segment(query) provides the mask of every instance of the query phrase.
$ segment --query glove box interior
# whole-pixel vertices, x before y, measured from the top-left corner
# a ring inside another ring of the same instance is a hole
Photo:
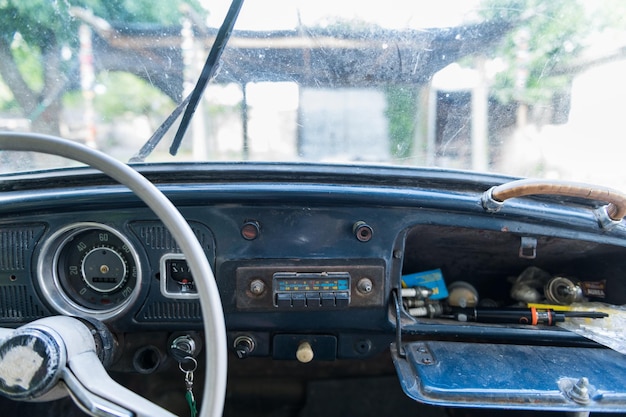
[[[418,401],[439,405],[554,410],[585,413],[591,411],[615,412],[626,409],[626,355],[578,332],[563,328],[562,323],[540,321],[535,324],[504,317],[496,322],[476,320],[453,312],[471,308],[502,311],[513,309],[547,311],[562,312],[595,309],[597,305],[615,307],[618,315],[609,314],[607,318],[560,318],[563,323],[577,321],[604,331],[604,323],[621,320],[621,305],[626,304],[626,249],[619,240],[600,235],[517,233],[506,230],[490,230],[420,224],[409,230],[406,236],[402,280],[394,294],[389,316],[397,331],[396,341],[392,346],[392,355],[405,393]],[[425,271],[438,271],[446,289],[445,297],[430,299],[432,292],[426,297],[401,297],[405,277]],[[548,294],[553,290],[558,301],[569,301],[574,296],[561,289],[559,293],[548,285],[560,277],[581,291],[572,305],[557,304]],[[416,314],[411,308],[411,302],[420,306],[436,305]],[[528,287],[519,293],[514,287],[524,278]],[[586,283],[597,285],[593,291],[586,291]],[[529,279],[528,271],[540,271]],[[455,292],[455,288],[462,288],[461,297]]]

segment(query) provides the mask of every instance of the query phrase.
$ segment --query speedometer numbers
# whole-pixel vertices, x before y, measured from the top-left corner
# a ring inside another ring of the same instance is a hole
[[[137,282],[137,266],[130,248],[121,238],[111,231],[99,228],[92,228],[80,231],[69,238],[59,253],[56,273],[61,286],[72,301],[88,309],[101,310],[108,310],[123,304],[132,294]]]
[[[82,222],[68,225],[58,230],[45,240],[37,262],[39,287],[48,303],[59,313],[70,315],[89,316],[102,320],[110,319],[119,315],[137,300],[141,286],[141,266],[138,254],[124,234],[108,225],[92,222]]]

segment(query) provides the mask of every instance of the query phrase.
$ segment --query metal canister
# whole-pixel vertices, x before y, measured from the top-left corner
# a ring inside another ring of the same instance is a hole
[[[569,278],[560,276],[558,276],[549,280],[546,284],[544,290],[544,294],[547,300],[552,303],[562,305],[569,305],[576,302],[584,301],[585,297],[584,296],[583,290],[580,285]]]

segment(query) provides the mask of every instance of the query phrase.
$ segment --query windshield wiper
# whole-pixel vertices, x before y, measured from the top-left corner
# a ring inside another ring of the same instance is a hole
[[[204,91],[208,83],[215,77],[220,66],[220,59],[223,52],[226,47],[244,0],[233,0],[222,24],[219,29],[206,61],[202,69],[201,73],[193,90],[174,110],[159,127],[150,138],[134,156],[129,161],[129,163],[143,162],[146,158],[158,144],[169,129],[184,109],[184,114],[178,129],[170,147],[170,154],[175,156]]]
[[[145,161],[145,160],[159,143],[163,137],[183,111],[190,100],[192,94],[189,94],[174,110],[166,119],[155,131],[149,139],[134,156],[129,159],[128,163],[140,163]]]

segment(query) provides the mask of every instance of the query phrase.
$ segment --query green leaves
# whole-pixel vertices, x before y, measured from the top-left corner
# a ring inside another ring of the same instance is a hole
[[[98,83],[103,86],[105,90],[103,93],[96,96],[95,103],[96,109],[103,119],[110,121],[127,113],[142,114],[147,114],[160,113],[164,114],[174,105],[167,96],[143,80],[129,73],[117,72],[102,72],[98,78]]]
[[[64,1],[20,0],[3,0],[0,4],[0,35],[7,40],[12,39],[18,32],[26,42],[36,44],[43,48],[55,43],[60,38],[68,41],[62,34],[75,23],[69,12],[70,3]]]
[[[505,18],[523,22],[505,38],[504,42],[494,52],[493,57],[501,57],[505,68],[496,78],[493,91],[500,101],[505,103],[514,100],[528,104],[545,104],[552,100],[553,96],[567,90],[572,78],[581,70],[593,64],[592,60],[601,58],[594,50],[592,54],[587,53],[589,47],[598,50],[593,45],[598,45],[597,38],[617,29],[621,31],[626,23],[626,3],[622,0],[590,1],[584,2],[580,0],[486,0],[483,4],[483,16],[488,19],[498,19]],[[605,36],[606,39],[616,39],[611,36]],[[610,47],[605,42],[602,47]]]
[[[564,70],[580,51],[584,42],[588,35],[591,26],[587,24],[585,10],[577,0],[552,0],[547,2],[538,0],[511,0],[507,1],[489,0],[484,3],[484,16],[489,19],[502,18],[522,21],[520,25],[507,36],[501,46],[493,54],[504,60],[505,70],[496,76],[495,92],[500,101],[505,102],[515,100],[527,103],[538,103],[550,100],[555,91],[559,91],[566,87],[571,76]]]
[[[415,86],[402,85],[400,86],[388,86],[385,91],[387,104],[387,108],[385,113],[388,119],[391,150],[392,156],[397,159],[405,158],[411,155],[413,144],[413,139],[415,132],[415,119],[417,111],[417,96],[418,90]]]
[[[67,94],[68,90],[76,87],[81,83],[76,80],[79,54],[78,28],[82,21],[71,12],[73,8],[88,9],[94,15],[118,27],[140,26],[153,24],[166,27],[179,26],[184,12],[183,6],[189,9],[202,19],[208,13],[201,6],[198,0],[6,0],[0,0],[0,81],[6,83],[0,91],[0,109],[21,109],[22,116],[27,117],[55,108],[58,112],[59,89]],[[140,111],[145,109],[145,104],[127,100],[123,109],[136,103]],[[39,126],[44,131],[54,133],[59,128]],[[47,120],[58,120],[58,115],[48,115]],[[155,100],[154,92],[147,95]]]

